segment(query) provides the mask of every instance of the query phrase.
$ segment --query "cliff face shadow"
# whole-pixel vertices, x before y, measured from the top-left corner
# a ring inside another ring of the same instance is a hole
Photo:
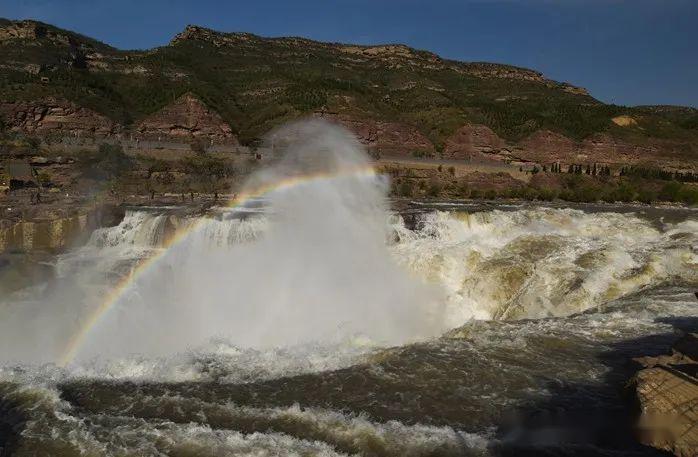
[[[0,383],[0,457],[3,457],[12,455],[20,438],[25,423],[28,418],[24,412],[20,401],[6,394],[14,390],[15,386],[9,383]]]
[[[620,341],[598,355],[599,361],[609,369],[599,383],[569,383],[549,382],[547,386],[551,395],[544,400],[532,400],[507,416],[498,431],[499,442],[491,449],[494,455],[502,457],[543,455],[568,456],[604,455],[615,456],[665,456],[670,454],[639,444],[635,435],[635,424],[640,410],[631,385],[631,378],[643,367],[632,358],[670,354],[672,344],[678,340],[683,332],[698,332],[698,317],[668,317],[657,319],[657,322],[671,324],[675,331]]]

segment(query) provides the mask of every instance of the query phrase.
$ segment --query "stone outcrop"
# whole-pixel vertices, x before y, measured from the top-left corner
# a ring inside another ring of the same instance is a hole
[[[316,113],[316,116],[341,124],[356,135],[361,143],[365,145],[371,151],[376,151],[383,155],[411,155],[416,153],[430,155],[435,155],[434,145],[415,127],[407,124],[396,122],[390,122],[359,118],[350,116],[334,114]]]
[[[535,132],[517,144],[515,154],[520,155],[528,161],[540,163],[551,163],[555,162],[568,163],[577,163],[583,159],[580,155],[579,149],[574,141],[560,134],[545,130],[540,130]]]
[[[47,98],[33,101],[0,102],[0,118],[5,126],[14,131],[41,137],[61,137],[104,138],[118,136],[123,133],[129,133],[121,125],[94,111],[64,100]],[[217,144],[238,145],[238,141],[231,128],[221,117],[193,95],[187,94],[144,120],[135,129],[135,133],[139,138],[152,141],[173,142],[189,142],[198,138]]]
[[[93,208],[55,208],[38,206],[33,208],[36,214],[25,214],[20,220],[0,219],[0,254],[7,252],[34,253],[38,251],[55,252],[61,252],[88,235],[97,227],[117,225],[124,216],[123,208],[106,205]]]
[[[238,141],[231,128],[222,118],[219,114],[209,108],[197,98],[191,94],[186,94],[174,102],[142,121],[136,128],[137,134],[143,139],[158,141],[188,142],[199,138],[219,144],[230,144],[237,145]]]
[[[213,44],[218,47],[237,44],[241,42],[253,40],[257,38],[255,35],[247,33],[222,33],[204,27],[193,25],[188,25],[183,31],[178,34],[170,41],[170,45],[175,45],[182,42],[195,40],[196,41],[205,41]]]
[[[483,78],[490,78],[511,79],[524,81],[541,82],[547,81],[540,72],[528,69],[507,65],[484,62],[474,62],[470,63],[466,63],[463,67],[468,74]]]
[[[657,157],[660,151],[658,147],[654,145],[637,145],[628,143],[614,138],[606,134],[596,134],[582,141],[581,146],[582,152],[589,162],[601,162],[612,161],[616,163],[620,163],[635,164],[643,162],[648,162]]]
[[[497,136],[495,132],[483,125],[466,124],[445,141],[444,158],[473,160],[484,159],[511,162],[527,162],[543,164],[559,163],[563,166],[571,164],[606,164],[618,168],[629,165],[653,166],[671,169],[697,171],[698,163],[690,160],[698,151],[695,147],[673,141],[649,140],[642,144],[635,144],[624,141],[603,133],[593,135],[581,141],[575,141],[561,134],[546,130],[539,130],[516,143],[509,143]]]
[[[646,367],[637,374],[634,379],[635,393],[640,406],[639,437],[644,444],[663,450],[671,452],[680,457],[698,456],[698,334],[687,334],[674,344],[672,355],[636,359]]]
[[[637,126],[638,124],[637,119],[636,121],[633,117],[626,115],[620,115],[622,116],[617,116],[611,119],[612,122],[617,125],[622,127]]]
[[[93,230],[99,227],[118,225],[124,217],[124,209],[113,205],[89,206],[71,205],[64,203],[59,205],[51,204],[27,207],[12,205],[12,212],[7,212],[9,208],[0,206],[0,289],[6,294],[39,283],[49,281],[54,277],[56,272],[51,256],[87,241]]]
[[[500,138],[489,128],[483,125],[471,124],[467,124],[459,129],[446,141],[443,154],[445,158],[474,160],[488,158],[495,154],[500,154],[506,145],[504,140]]]
[[[423,51],[418,55],[414,49],[404,45],[387,45],[367,46],[347,45],[345,46],[340,46],[339,50],[345,53],[364,57],[381,59],[400,58],[413,58],[417,57],[422,58],[427,58],[435,62],[440,60],[437,55],[424,51]]]
[[[39,100],[26,102],[0,102],[0,116],[6,126],[12,130],[28,134],[65,136],[100,137],[110,136],[120,132],[122,128],[118,124],[106,117],[86,108],[78,106],[70,102],[53,98],[47,98]]]
[[[48,39],[59,43],[68,45],[71,41],[68,34],[59,33],[55,30],[35,21],[27,20],[10,23],[0,28],[0,42],[15,40],[29,40]]]

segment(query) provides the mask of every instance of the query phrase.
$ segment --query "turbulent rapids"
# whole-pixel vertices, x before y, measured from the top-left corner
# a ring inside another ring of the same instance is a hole
[[[385,180],[366,171],[368,162],[360,146],[344,132],[321,124],[294,125],[285,156],[248,185],[270,190],[235,207],[214,207],[199,215],[173,208],[131,208],[119,226],[97,230],[87,244],[54,259],[55,279],[0,298],[0,445],[15,455],[376,455],[512,455],[544,449],[555,454],[652,455],[624,433],[624,404],[616,388],[628,373],[628,359],[665,349],[675,329],[697,324],[693,292],[698,284],[698,216],[691,210],[640,208],[568,208],[413,202],[391,210],[385,198]]]

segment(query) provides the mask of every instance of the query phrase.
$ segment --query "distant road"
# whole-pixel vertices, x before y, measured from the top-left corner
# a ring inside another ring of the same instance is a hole
[[[518,166],[495,161],[487,162],[447,159],[410,157],[406,156],[396,156],[384,155],[376,163],[383,165],[391,164],[411,167],[436,168],[440,166],[445,168],[454,167],[455,176],[462,176],[471,172],[494,173],[507,173],[516,179],[528,182],[532,174],[520,171]],[[191,154],[191,146],[187,143],[152,141],[109,138],[100,140],[76,138],[65,138],[61,141],[51,144],[52,149],[66,152],[73,151],[77,148],[96,148],[101,142],[114,143],[120,143],[128,153],[139,153],[172,160]],[[213,145],[208,148],[208,152],[216,153],[245,154],[251,153],[251,149],[244,146],[222,145]],[[265,157],[270,150],[259,150]]]
[[[73,152],[77,149],[95,149],[102,143],[121,144],[125,151],[133,153],[139,152],[144,153],[154,153],[154,155],[171,154],[176,157],[191,154],[191,144],[184,142],[172,142],[123,139],[115,138],[101,138],[97,139],[91,138],[65,137],[59,141],[48,144],[49,148],[57,152]],[[220,153],[249,153],[250,149],[244,146],[224,145],[216,144],[207,148],[207,152]]]

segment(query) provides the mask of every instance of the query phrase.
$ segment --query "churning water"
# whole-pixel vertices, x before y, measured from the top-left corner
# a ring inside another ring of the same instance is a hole
[[[169,209],[129,210],[121,225],[96,231],[87,245],[55,259],[56,279],[0,299],[0,446],[13,455],[179,455],[316,455],[423,456],[555,454],[652,455],[652,451],[635,444],[627,428],[631,411],[622,398],[622,387],[632,369],[631,357],[666,351],[677,329],[698,327],[693,292],[698,285],[698,219],[692,211],[620,208],[616,211],[535,207],[479,208],[413,205],[397,214],[387,209],[384,181],[363,171],[368,165],[359,145],[342,131],[319,124],[293,126],[287,154],[249,186],[293,180],[294,186],[272,186],[265,197],[236,208],[215,208],[197,217]],[[59,365],[72,341],[77,343],[65,368]],[[188,233],[179,243],[167,245],[174,232]]]

